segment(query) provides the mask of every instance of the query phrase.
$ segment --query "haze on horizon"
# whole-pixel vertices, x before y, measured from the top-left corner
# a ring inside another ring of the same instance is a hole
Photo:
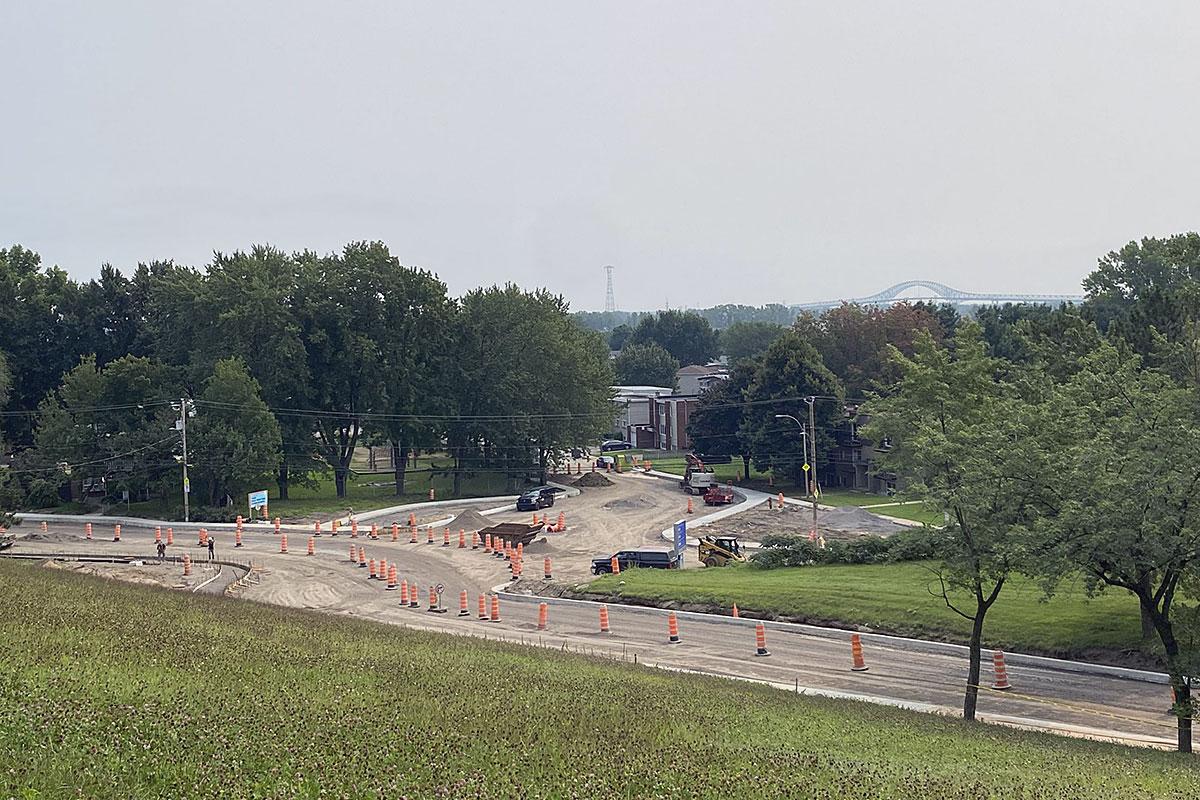
[[[510,281],[563,293],[578,310],[604,307],[604,264],[614,264],[618,308],[812,301],[869,294],[906,278],[933,279],[963,290],[1074,293],[1098,257],[1132,239],[1195,229],[1200,218],[1200,166],[1195,143],[1200,113],[1189,99],[1200,84],[1200,5],[1185,2],[843,3],[313,3],[216,2],[184,5],[116,0],[108,3],[8,3],[0,13],[0,78],[9,118],[0,131],[0,247],[20,243],[84,280],[107,261],[127,272],[138,262],[163,259],[201,266],[215,249],[229,251],[264,242],[286,249],[332,250],[353,239],[382,239],[403,262],[434,270],[458,294],[480,284]]]

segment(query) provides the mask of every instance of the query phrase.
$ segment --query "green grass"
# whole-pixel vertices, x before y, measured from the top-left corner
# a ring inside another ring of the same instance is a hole
[[[1194,798],[1200,791],[1195,758],[986,726],[865,704],[797,696],[786,691],[714,678],[674,675],[612,661],[412,631],[345,618],[117,583],[12,563],[0,563],[7,608],[0,618],[0,795],[27,798],[223,797],[734,798]]]
[[[942,599],[928,593],[938,585],[927,564],[909,562],[895,564],[851,566],[818,566],[764,570],[749,566],[672,571],[658,570],[629,570],[617,577],[604,576],[588,584],[588,591],[641,600],[713,604],[726,608],[737,602],[739,609],[844,625],[866,625],[879,631],[965,643],[969,635],[969,622],[948,609]],[[1124,591],[1111,591],[1090,600],[1079,585],[1065,585],[1047,602],[1037,584],[1015,579],[1006,586],[987,618],[985,637],[991,646],[1059,656],[1138,649],[1140,639],[1140,623],[1137,602]]]

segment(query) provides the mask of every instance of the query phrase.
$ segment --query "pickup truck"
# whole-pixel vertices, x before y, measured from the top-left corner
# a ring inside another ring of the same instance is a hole
[[[681,555],[678,551],[670,550],[661,550],[642,549],[620,551],[604,558],[597,558],[592,561],[592,574],[597,575],[612,573],[611,562],[613,557],[617,558],[621,570],[636,568],[678,569],[681,564]]]

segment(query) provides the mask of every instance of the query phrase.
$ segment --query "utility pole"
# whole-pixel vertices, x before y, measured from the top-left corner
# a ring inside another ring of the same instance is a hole
[[[184,521],[190,523],[190,511],[189,507],[190,485],[188,474],[188,458],[186,424],[190,409],[190,402],[185,398],[181,398],[179,406],[180,417],[176,425],[181,432],[182,446],[182,481]]]
[[[809,414],[809,429],[812,433],[807,437],[811,453],[811,477],[810,494],[812,498],[812,512],[813,516],[812,529],[812,537],[817,538],[817,497],[819,493],[819,487],[816,470],[816,438],[815,415],[815,396],[808,396],[805,400],[808,406]]]

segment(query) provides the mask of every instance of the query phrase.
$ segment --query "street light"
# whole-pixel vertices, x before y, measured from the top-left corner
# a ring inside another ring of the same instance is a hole
[[[796,423],[800,429],[804,462],[805,487],[812,500],[812,525],[810,533],[810,541],[818,540],[817,503],[817,496],[814,490],[815,484],[815,475],[810,477],[811,466],[809,462],[808,449],[810,442],[813,449],[813,461],[815,465],[815,436],[810,440],[805,424],[795,417],[787,414],[775,414],[775,419],[789,419]],[[811,414],[812,410],[812,401],[816,398],[808,398]]]

